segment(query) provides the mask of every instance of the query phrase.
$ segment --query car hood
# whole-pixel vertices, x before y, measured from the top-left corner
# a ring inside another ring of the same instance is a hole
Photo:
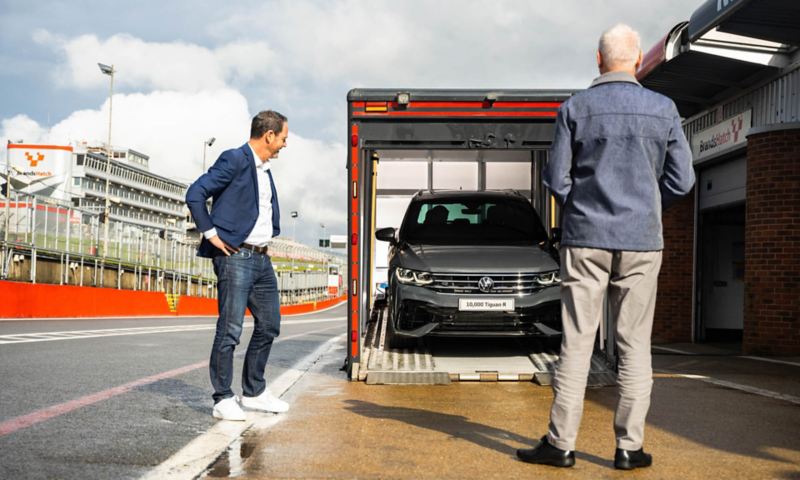
[[[439,273],[517,273],[550,271],[558,269],[558,265],[550,255],[537,246],[463,246],[421,245],[405,245],[397,252],[392,265],[409,269]]]

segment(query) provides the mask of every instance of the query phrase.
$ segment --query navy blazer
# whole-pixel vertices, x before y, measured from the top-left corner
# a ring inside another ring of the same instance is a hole
[[[234,247],[239,247],[250,234],[255,225],[259,213],[258,208],[259,188],[255,161],[250,147],[246,144],[238,148],[224,151],[213,165],[188,188],[186,196],[187,205],[199,231],[203,232],[215,228],[219,237],[227,244]],[[272,212],[273,238],[280,234],[280,214],[278,198],[271,171],[268,170],[272,195]],[[203,237],[198,250],[198,256],[210,258],[222,253]],[[207,209],[206,202],[208,198],[213,198],[210,215]]]

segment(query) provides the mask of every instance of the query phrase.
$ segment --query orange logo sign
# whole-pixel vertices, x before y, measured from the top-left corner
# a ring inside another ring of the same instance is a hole
[[[31,167],[35,167],[39,164],[37,163],[44,160],[44,155],[40,153],[37,152],[36,157],[36,158],[30,153],[25,151],[25,155],[30,164]]]

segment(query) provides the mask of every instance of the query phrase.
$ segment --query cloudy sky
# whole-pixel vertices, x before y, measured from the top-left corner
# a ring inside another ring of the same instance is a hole
[[[346,92],[354,87],[447,88],[584,88],[595,75],[594,52],[600,32],[618,21],[628,23],[641,32],[645,52],[676,23],[687,20],[702,0],[643,1],[637,0],[295,0],[278,1],[140,0],[135,2],[100,1],[0,0],[0,92],[0,135],[4,160],[6,139],[53,143],[80,141],[104,142],[107,134],[109,79],[98,71],[97,62],[113,64],[118,71],[115,77],[112,144],[150,154],[153,172],[191,183],[202,171],[203,140],[214,135],[218,140],[208,152],[210,163],[222,151],[246,142],[251,115],[270,107],[290,117],[289,146],[273,164],[283,211],[299,210],[298,239],[312,244],[321,232],[320,223],[327,225],[327,233],[345,233]],[[283,232],[291,231],[287,218]]]

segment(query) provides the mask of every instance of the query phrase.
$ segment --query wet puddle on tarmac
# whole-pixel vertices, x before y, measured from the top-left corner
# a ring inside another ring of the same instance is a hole
[[[235,478],[245,473],[244,464],[248,458],[252,455],[256,447],[256,436],[253,432],[248,431],[234,441],[209,468],[201,478]]]

